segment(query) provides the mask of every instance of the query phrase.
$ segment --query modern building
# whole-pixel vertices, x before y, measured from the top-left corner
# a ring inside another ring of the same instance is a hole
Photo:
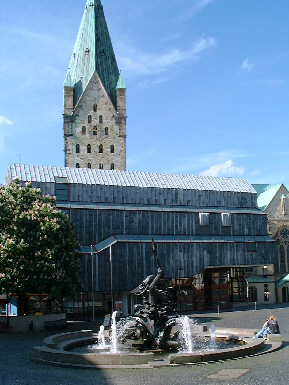
[[[269,275],[274,281],[274,267],[277,263],[277,255],[275,243],[267,234],[267,215],[257,208],[257,194],[251,185],[245,180],[239,179],[107,170],[19,165],[15,164],[8,167],[6,177],[6,184],[17,178],[22,185],[30,181],[33,188],[40,188],[43,194],[48,194],[56,197],[57,206],[66,213],[73,223],[81,245],[81,276],[83,290],[75,304],[69,299],[65,304],[67,312],[79,313],[90,312],[89,305],[94,291],[94,301],[100,315],[111,310],[111,305],[119,307],[124,314],[131,313],[136,300],[134,289],[149,275],[157,275],[158,262],[151,250],[151,237],[157,245],[159,263],[164,270],[168,284],[174,287],[177,302],[182,302],[184,310],[209,309],[240,304],[248,301],[248,276],[262,276],[264,291]],[[266,285],[267,301],[275,301],[274,294]],[[263,302],[263,292],[257,302]],[[270,271],[264,271],[270,264]]]
[[[106,22],[102,5],[100,0],[88,0],[85,6],[84,12],[64,83],[64,106],[63,119],[65,166],[72,167],[124,170],[126,169],[126,87],[122,76],[119,71]]]

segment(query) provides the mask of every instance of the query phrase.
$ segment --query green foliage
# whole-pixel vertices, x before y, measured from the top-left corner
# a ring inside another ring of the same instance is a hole
[[[21,295],[28,293],[46,293],[53,298],[59,295],[74,295],[80,288],[78,275],[79,269],[79,244],[66,215],[60,212],[56,206],[55,199],[48,196],[42,196],[40,190],[32,189],[30,183],[22,188],[18,181],[14,181],[9,186],[0,188],[0,292]]]

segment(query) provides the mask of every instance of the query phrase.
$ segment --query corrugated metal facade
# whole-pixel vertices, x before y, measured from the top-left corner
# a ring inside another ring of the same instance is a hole
[[[183,276],[191,277],[209,266],[265,264],[276,263],[276,248],[274,243],[267,235],[267,217],[257,207],[256,192],[247,181],[240,179],[145,173],[135,172],[36,166],[10,165],[7,170],[6,179],[7,184],[17,177],[23,184],[30,180],[33,187],[39,187],[44,194],[55,195],[55,178],[65,178],[68,186],[67,201],[58,202],[58,206],[67,213],[74,224],[82,247],[81,274],[85,291],[91,289],[91,245],[93,245],[94,271],[94,290],[99,291],[110,291],[110,274],[109,245],[112,245],[113,286],[114,290],[127,291],[138,285],[147,275],[156,273],[158,267],[151,253],[151,236],[157,242],[159,259],[167,277],[177,277],[179,265],[183,267]],[[199,219],[202,213],[208,214],[204,223]],[[257,246],[254,250],[247,246],[253,243]],[[221,213],[230,214],[225,216]]]

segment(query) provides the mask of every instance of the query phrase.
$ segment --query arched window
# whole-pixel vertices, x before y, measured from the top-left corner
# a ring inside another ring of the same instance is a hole
[[[91,163],[88,163],[87,168],[91,168]]]
[[[105,127],[105,135],[108,135],[108,127]]]
[[[92,121],[92,116],[90,115],[88,115],[88,123],[91,123]]]
[[[94,104],[93,107],[93,111],[96,112],[97,112],[97,104]]]
[[[99,146],[99,153],[103,153],[103,146],[101,143]]]
[[[97,128],[95,125],[93,128],[93,135],[96,136],[97,134]]]
[[[103,123],[103,116],[101,115],[99,115],[99,123]]]
[[[111,163],[111,170],[114,170],[114,163]]]
[[[285,261],[286,257],[285,250],[285,245],[281,244],[280,245],[278,248],[279,267],[280,273],[283,273],[283,275],[286,271],[286,265]]]
[[[82,134],[85,135],[86,133],[86,128],[84,125],[82,128]]]
[[[80,145],[78,144],[76,144],[76,153],[80,153]]]
[[[103,164],[101,163],[99,163],[99,169],[103,169]]]
[[[80,164],[78,163],[76,163],[76,168],[80,168]]]
[[[111,145],[110,148],[110,152],[113,153],[114,153],[114,145]]]
[[[87,146],[87,153],[91,153],[91,146],[89,143]]]

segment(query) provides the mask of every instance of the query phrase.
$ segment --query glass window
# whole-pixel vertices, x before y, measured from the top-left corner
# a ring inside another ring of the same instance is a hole
[[[55,193],[56,201],[68,201],[69,199],[69,193],[68,182],[66,177],[55,177]]]
[[[103,116],[101,115],[99,115],[99,123],[103,123]]]
[[[114,170],[114,163],[111,163],[111,170]]]
[[[209,226],[209,213],[199,213],[199,216],[200,226]]]
[[[89,143],[87,146],[87,153],[91,153],[91,146]]]
[[[257,250],[257,243],[255,242],[247,242],[246,245],[247,252],[256,252]]]
[[[103,169],[103,164],[101,162],[99,165],[99,169]]]
[[[78,163],[76,163],[76,168],[80,168],[80,164]]]
[[[222,225],[223,226],[231,226],[231,218],[230,213],[221,213]]]
[[[84,125],[82,128],[82,134],[85,135],[86,133],[86,128]]]
[[[93,111],[96,112],[97,112],[97,104],[94,104],[93,107]]]
[[[97,128],[95,125],[93,128],[93,135],[95,135],[96,137],[97,133]]]
[[[80,145],[78,144],[76,144],[76,153],[80,153]]]
[[[114,153],[114,145],[111,145],[110,148],[110,152],[113,153]]]
[[[105,127],[105,135],[108,135],[108,127]]]
[[[103,146],[101,143],[99,146],[99,153],[103,153]]]
[[[91,168],[91,163],[88,163],[87,168]]]
[[[92,116],[90,115],[88,115],[88,123],[91,123],[92,121]]]

